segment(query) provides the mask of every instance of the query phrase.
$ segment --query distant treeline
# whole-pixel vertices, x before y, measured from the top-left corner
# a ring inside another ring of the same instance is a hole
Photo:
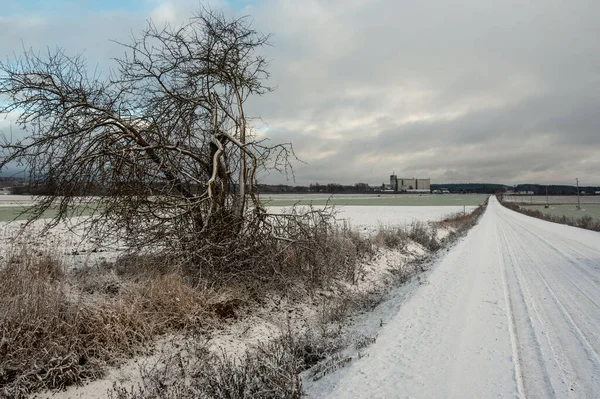
[[[307,186],[275,185],[271,185],[261,184],[257,186],[260,193],[327,193],[331,194],[340,193],[350,194],[357,193],[372,193],[374,192],[383,193],[383,186],[371,186],[365,183],[358,183],[351,185],[343,185],[335,183],[324,184],[314,183]],[[481,183],[445,183],[443,184],[431,184],[431,192],[446,190],[454,194],[488,194],[503,193],[509,191],[528,192],[532,192],[536,195],[546,195],[546,185],[532,184],[523,184],[515,186],[510,186],[501,184]],[[548,185],[548,195],[577,195],[577,190],[576,186],[559,185]],[[580,192],[584,192],[590,194],[600,191],[600,186],[580,186]]]
[[[546,186],[548,190],[548,195],[577,195],[577,186],[561,185],[547,185],[531,184],[521,184],[516,186],[515,187],[515,191],[524,192],[532,192],[536,195],[546,195]],[[580,186],[579,189],[580,193],[593,194],[600,191],[600,186]]]
[[[257,185],[258,192],[264,194],[289,193],[316,193],[339,194],[384,193],[382,186],[372,186],[366,183],[357,183],[350,185],[344,185],[336,183],[321,184],[313,183],[307,186],[295,185],[275,185],[261,184]],[[515,186],[509,186],[501,184],[477,183],[453,183],[449,184],[431,184],[431,192],[446,190],[454,194],[488,194],[503,193],[508,191],[531,192],[536,195],[546,195],[546,185],[532,184],[522,184]],[[49,187],[39,184],[28,184],[26,180],[6,177],[0,177],[0,187],[12,187],[12,194],[47,194],[53,190]],[[576,186],[561,185],[548,185],[548,195],[577,195],[577,190]],[[81,193],[81,195],[111,195],[111,190],[101,185],[93,186],[86,187],[91,192]],[[580,192],[587,194],[593,194],[600,191],[600,186],[580,186]],[[190,191],[195,192],[198,187],[190,187]]]
[[[0,188],[9,187],[13,187],[18,185],[22,185],[26,184],[26,180],[20,178],[10,177],[0,177]]]
[[[324,184],[314,183],[307,186],[273,185],[261,184],[257,186],[259,193],[332,193],[330,194],[338,193],[366,193],[378,191],[381,191],[382,187],[380,186],[371,186],[366,183],[358,183],[351,185],[343,185],[335,183]]]
[[[335,183],[324,184],[314,183],[307,186],[271,185],[262,184],[258,186],[259,193],[331,193],[329,194],[342,193],[350,194],[357,193],[371,193],[376,192],[383,193],[383,186],[371,186],[365,183],[358,183],[351,185],[343,185]],[[451,193],[485,193],[490,194],[507,191],[508,186],[497,184],[473,183],[465,184],[431,184],[431,191],[446,189]]]
[[[508,191],[508,186],[500,184],[476,183],[460,183],[456,184],[431,184],[431,190],[435,191],[447,189],[451,193],[466,193],[492,194],[496,193]]]

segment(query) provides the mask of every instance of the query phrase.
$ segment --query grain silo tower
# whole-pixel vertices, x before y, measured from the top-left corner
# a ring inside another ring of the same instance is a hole
[[[391,174],[393,175],[390,175],[390,189],[397,193],[398,190],[398,179],[396,175],[395,174]]]

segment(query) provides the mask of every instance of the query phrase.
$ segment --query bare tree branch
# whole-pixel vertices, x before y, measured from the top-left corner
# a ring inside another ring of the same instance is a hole
[[[82,196],[93,196],[92,220],[108,229],[125,231],[132,244],[138,248],[159,246],[198,251],[200,242],[217,234],[234,236],[246,231],[257,219],[248,220],[247,213],[262,208],[255,189],[257,171],[270,166],[288,171],[288,155],[294,156],[290,145],[269,146],[251,133],[244,108],[247,98],[271,91],[266,85],[268,61],[257,52],[269,43],[269,37],[253,29],[248,18],[229,19],[219,12],[202,10],[179,28],[159,28],[151,22],[129,43],[121,43],[125,51],[123,57],[116,60],[118,68],[105,80],[96,73],[89,76],[83,56],[68,57],[62,50],[48,50],[43,55],[27,50],[20,56],[0,64],[0,95],[9,98],[0,113],[17,112],[19,116],[16,123],[28,133],[26,137],[15,142],[5,136],[0,144],[0,169],[14,161],[26,166],[32,183],[39,188],[39,197],[31,215],[35,218],[52,208],[57,208],[56,223],[72,214],[68,211],[80,205]]]

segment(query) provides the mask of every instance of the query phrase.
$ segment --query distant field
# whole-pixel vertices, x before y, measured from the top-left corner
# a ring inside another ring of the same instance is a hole
[[[26,195],[0,195],[0,208],[7,206],[26,205],[33,203],[34,200],[32,196]]]
[[[27,213],[23,213],[30,207],[26,206],[4,206],[4,207],[0,205],[0,221],[27,220],[29,217]],[[57,211],[54,209],[50,209],[43,214],[41,218],[51,218],[57,215]],[[84,216],[89,215],[89,212],[83,212],[82,213],[83,209],[79,207],[76,210],[76,216]]]
[[[4,207],[0,207],[0,221],[24,220],[28,219],[26,215],[21,215],[21,213],[25,211],[29,207],[21,206],[6,206]],[[47,217],[49,218],[55,215],[55,212],[51,213],[48,213]]]
[[[598,220],[600,220],[600,204],[582,204],[581,210],[576,209],[575,205],[552,205],[548,208],[544,208],[544,206],[538,205],[528,205],[523,208],[537,210],[543,213],[559,216],[565,216],[571,218],[580,218],[584,216],[589,216]]]
[[[408,195],[391,195],[383,194],[380,196],[370,194],[368,195],[336,195],[328,196],[325,194],[308,194],[304,195],[290,194],[280,194],[276,195],[267,195],[261,196],[261,200],[268,206],[291,206],[295,204],[302,205],[312,205],[319,206],[328,204],[338,206],[476,206],[482,204],[488,196],[484,195],[433,195],[429,194],[419,195],[406,194]]]
[[[411,194],[405,195],[384,194],[380,196],[374,195],[345,195],[309,194],[304,195],[290,194],[279,194],[275,195],[266,195],[259,197],[266,206],[288,207],[294,205],[308,205],[321,206],[325,205],[346,206],[409,206],[413,207],[418,206],[469,207],[478,206],[486,200],[487,195],[432,195],[428,194],[422,195]],[[30,197],[10,196],[0,196],[0,221],[27,220],[27,215],[20,214],[28,208],[25,204],[31,202]],[[54,217],[57,211],[50,210],[42,217],[47,218]],[[460,211],[457,207],[454,211]]]
[[[458,213],[469,212],[474,210],[477,206],[408,206],[340,206],[336,208],[336,220],[347,222],[353,227],[357,228],[362,232],[372,233],[380,226],[399,226],[419,222],[425,223],[440,220]],[[286,207],[272,206],[267,208],[269,212],[278,214],[288,212],[290,208]],[[323,206],[316,205],[315,208],[323,209]]]
[[[508,202],[513,202],[519,204],[546,204],[546,196],[513,196],[505,195],[504,200]],[[577,204],[577,196],[549,196],[547,201],[551,204]],[[581,195],[580,198],[581,204],[600,204],[600,195]]]

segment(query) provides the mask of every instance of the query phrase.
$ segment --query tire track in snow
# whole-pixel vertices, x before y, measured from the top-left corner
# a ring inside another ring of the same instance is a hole
[[[589,302],[586,308],[577,297],[576,292],[582,289],[580,284],[575,283],[574,279],[587,284],[586,279],[578,268],[571,267],[574,261],[566,256],[570,248],[558,248],[550,240],[542,238],[529,228],[522,228],[517,217],[525,216],[511,212],[509,215],[502,215],[507,219],[505,225],[510,231],[512,244],[508,246],[513,248],[520,254],[520,262],[516,265],[524,279],[528,279],[535,286],[533,292],[540,306],[541,314],[546,321],[543,332],[553,349],[553,356],[545,360],[550,363],[554,357],[566,376],[565,385],[553,383],[555,389],[564,388],[556,392],[553,396],[588,397],[595,397],[600,387],[596,376],[599,374],[598,353],[592,342],[598,343],[597,334],[600,314],[595,303]],[[550,237],[562,244],[562,237],[567,234],[577,235],[580,231],[569,226],[551,225],[557,232]],[[586,231],[582,231],[584,238],[595,237],[600,240],[600,235]],[[582,260],[592,260],[598,251],[592,250]],[[575,274],[567,279],[563,277],[568,270]],[[545,228],[550,224],[540,221]],[[547,297],[551,299],[550,303],[546,302]],[[587,289],[597,288],[592,285]]]
[[[565,323],[570,327],[570,331],[576,336],[577,340],[581,343],[581,347],[585,352],[588,359],[597,370],[600,363],[600,357],[598,353],[594,348],[587,336],[590,333],[585,333],[578,323],[575,320],[571,313],[567,308],[564,302],[560,298],[560,296],[545,277],[546,273],[542,273],[539,266],[530,258],[530,264],[535,265],[532,269],[542,283],[555,305],[560,312]],[[576,371],[576,366],[572,364],[572,368]],[[552,325],[556,326],[556,319]],[[588,318],[587,314],[583,314]]]
[[[545,329],[544,321],[539,312],[533,295],[518,265],[518,260],[504,226],[497,224],[502,236],[502,246],[506,254],[503,260],[505,267],[512,270],[514,282],[513,289],[518,297],[519,301],[515,303],[515,307],[520,309],[519,319],[515,324],[520,349],[519,356],[527,371],[523,376],[524,391],[530,391],[528,396],[544,398],[551,397],[556,393],[549,364],[543,360],[549,355],[554,358],[558,357],[552,341],[548,335],[542,333]],[[558,363],[556,368],[563,383],[567,380],[565,371]]]
[[[575,289],[579,293],[584,296],[595,309],[585,309],[580,302],[580,297],[576,295],[570,290],[562,290],[563,295],[565,296],[568,304],[577,308],[578,312],[584,316],[580,322],[585,324],[590,320],[597,320],[600,316],[600,304],[589,294],[587,290],[583,288],[583,284],[579,283],[569,275],[565,267],[556,267],[552,270],[557,274],[560,274],[560,280],[557,275],[552,276],[558,281],[568,281]],[[561,258],[566,262],[568,266],[576,266],[576,263],[555,248],[551,246],[549,242],[545,241],[545,249],[550,252],[549,256]],[[587,338],[588,335],[592,336],[600,344],[600,335],[598,335],[598,331],[593,328],[589,328],[586,334],[582,333],[585,338],[587,343],[596,355],[596,360],[598,360],[598,350],[594,349]],[[578,280],[584,282],[588,282],[586,273],[582,272],[579,268],[572,268],[568,271],[578,274],[580,278]],[[558,299],[559,298],[554,292],[544,275],[540,274],[548,289],[552,290],[552,294],[559,300],[561,306],[565,307],[564,301]],[[574,324],[581,332],[582,330],[577,323],[573,321]],[[572,312],[565,310],[565,315],[569,316]],[[539,266],[535,270],[541,274]],[[550,273],[545,273],[546,276],[551,275]]]
[[[564,260],[577,268],[588,277],[596,290],[600,290],[600,280],[598,274],[600,271],[600,266],[591,268],[587,262],[583,263],[574,261],[574,258],[578,260],[584,259],[589,260],[592,253],[600,260],[600,248],[596,247],[580,242],[575,241],[565,234],[560,235],[560,241],[550,242],[545,236],[547,232],[538,230],[537,232],[530,227],[532,222],[540,222],[540,220],[529,217],[504,208],[502,208],[501,214],[505,222],[518,229],[530,233],[531,237],[535,237]],[[597,234],[596,232],[588,231],[569,226],[546,222],[551,227],[556,227],[570,229],[575,229],[576,232],[587,234],[590,238]],[[570,252],[578,255],[578,257],[569,256],[563,251],[566,249]],[[522,217],[532,219],[524,223]]]
[[[599,345],[600,343],[600,338],[597,334],[598,330],[594,328],[590,328],[587,333],[583,333],[582,329],[574,319],[566,308],[572,306],[576,307],[579,312],[584,316],[580,322],[585,324],[586,322],[600,319],[600,305],[587,291],[582,288],[582,284],[576,282],[567,272],[567,268],[560,265],[556,266],[553,262],[546,265],[552,268],[553,273],[546,272],[541,274],[540,269],[544,265],[540,265],[526,252],[524,252],[530,263],[536,265],[536,271],[545,284],[547,288],[559,303],[556,304],[563,308],[565,316],[570,318],[573,324],[582,335],[586,343],[594,353],[595,360],[599,362],[598,349],[595,349],[587,337],[592,336]],[[555,282],[561,283],[567,281],[592,304],[595,309],[589,310],[585,310],[579,300],[580,298],[570,290],[564,289],[560,291],[566,298],[568,306],[564,305],[565,301],[559,299],[548,280],[552,276]],[[556,248],[549,240],[542,239],[543,244],[540,249],[544,249],[548,254],[543,258],[560,258],[565,262],[566,266],[575,266],[579,265]],[[577,279],[583,283],[590,282],[587,278],[587,274],[582,272],[580,268],[570,268],[569,271],[576,273],[582,278]],[[529,229],[524,229],[532,238],[538,237]],[[599,287],[592,284],[592,288],[596,288],[596,295]],[[558,278],[556,274],[560,274],[562,278]]]
[[[536,271],[541,280],[545,285],[553,300],[562,313],[565,319],[573,329],[575,331],[589,356],[589,359],[595,361],[596,365],[600,364],[600,356],[592,346],[590,342],[579,326],[574,320],[570,314],[566,309],[563,303],[556,294],[543,275],[540,271],[536,269]]]
[[[509,289],[507,281],[507,272],[505,262],[502,262],[502,283],[505,297],[506,317],[507,315],[512,351],[512,355],[514,367],[515,378],[517,385],[518,394],[519,398],[525,398],[525,392],[522,369],[518,347],[518,338],[516,328],[515,317]],[[497,240],[498,253],[501,253],[499,240]]]
[[[547,321],[545,334],[553,344],[553,351],[561,369],[566,378],[562,378],[569,397],[580,398],[582,389],[587,391],[585,397],[593,397],[594,390],[584,387],[580,377],[581,361],[585,358],[591,362],[593,367],[595,362],[597,365],[597,355],[582,331],[578,326],[565,308],[562,302],[537,267],[533,266],[532,268],[542,284],[555,306],[544,306],[545,317]],[[572,334],[574,339],[578,341],[581,345],[572,345],[573,341],[569,335]],[[580,352],[583,350],[584,356],[573,352]],[[556,389],[556,384],[553,384]]]

